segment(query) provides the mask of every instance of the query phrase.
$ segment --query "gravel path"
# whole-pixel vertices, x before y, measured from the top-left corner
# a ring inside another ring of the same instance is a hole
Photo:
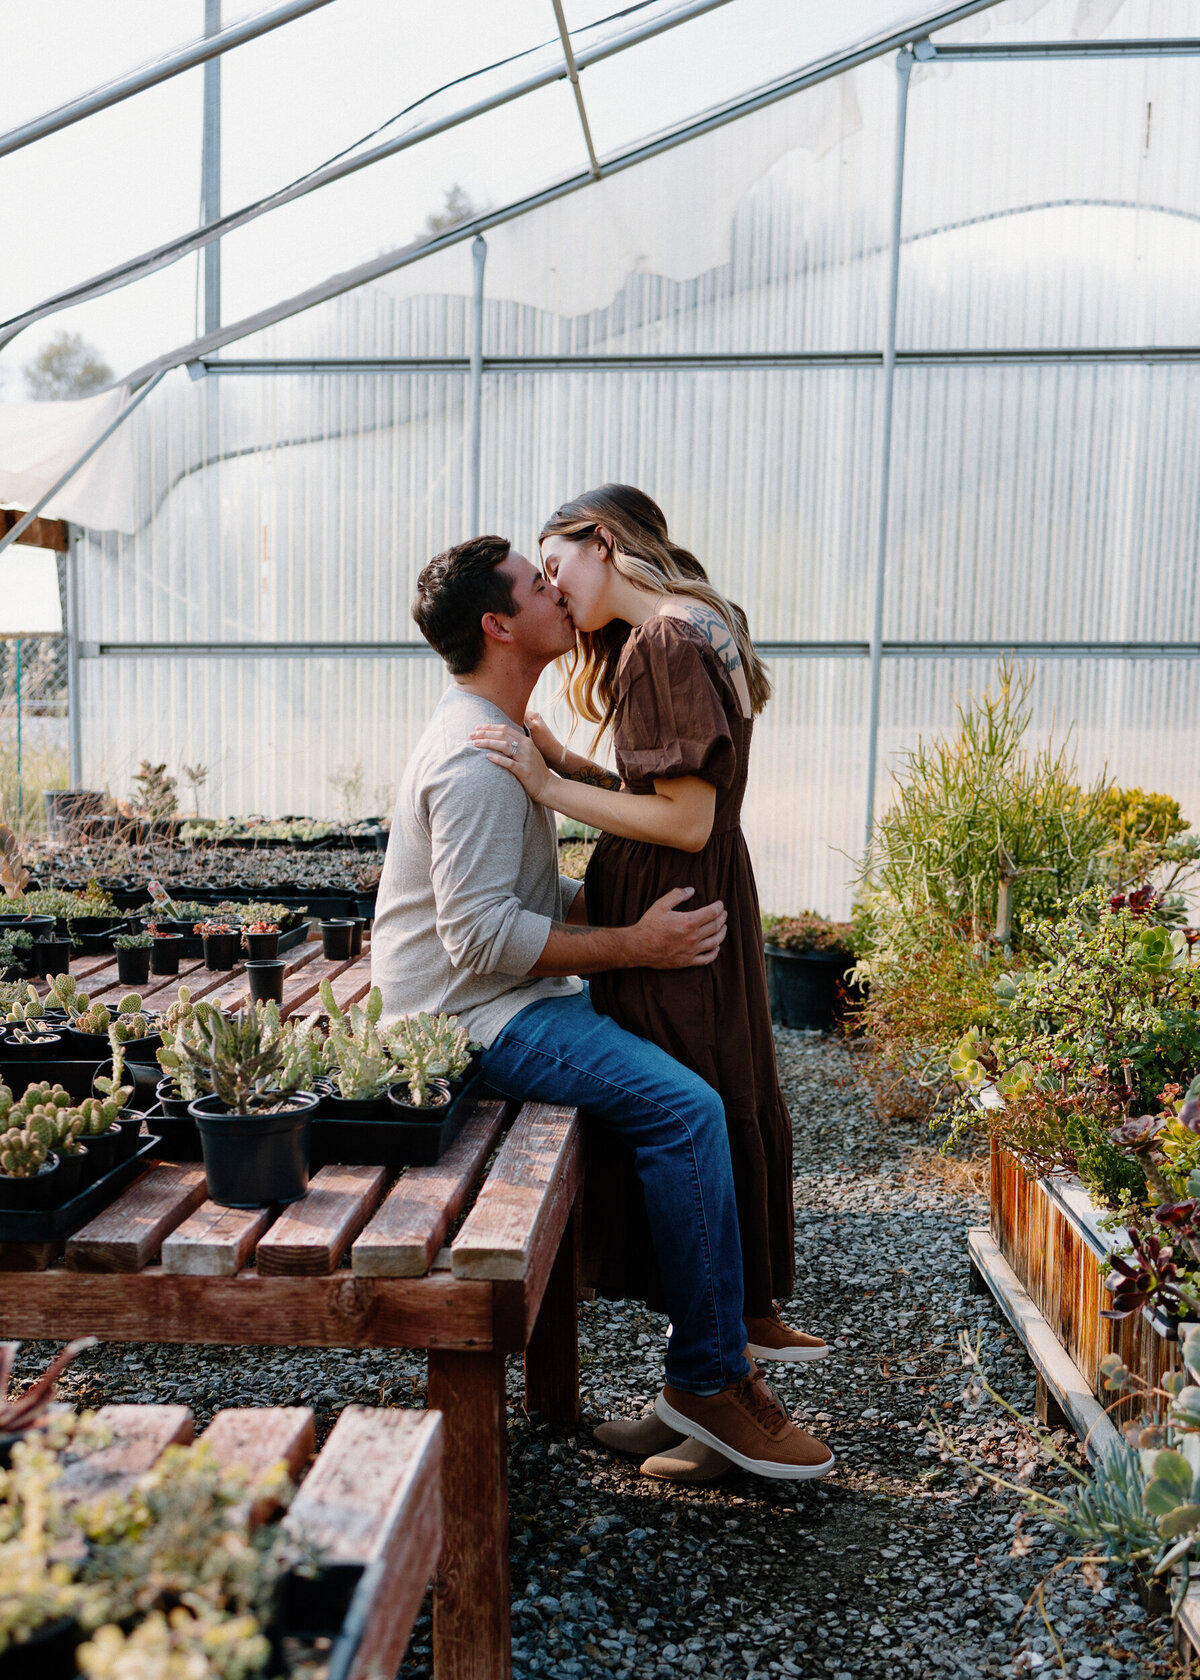
[[[955,1436],[994,1468],[1014,1475],[1023,1461],[1023,1431],[966,1394],[957,1333],[979,1334],[993,1385],[1023,1410],[1033,1410],[1033,1371],[991,1299],[969,1296],[965,1229],[986,1220],[986,1202],[967,1169],[939,1159],[919,1125],[876,1122],[854,1052],[819,1035],[777,1030],[780,1065],[796,1128],[797,1293],[784,1316],[835,1343],[835,1356],[813,1367],[774,1367],[771,1380],[794,1416],[828,1441],[841,1461],[828,1480],[791,1489],[736,1473],[707,1489],[657,1483],[592,1446],[590,1426],[606,1417],[638,1414],[660,1383],[665,1320],[630,1304],[596,1303],[580,1309],[584,1425],[572,1431],[523,1416],[519,1361],[510,1363],[514,1671],[517,1676],[737,1676],[741,1680],[1061,1674],[1051,1637],[1029,1596],[1067,1552],[1038,1523],[1016,1528],[1019,1503],[942,1461],[926,1423],[933,1408]],[[63,1389],[78,1402],[181,1400],[193,1406],[201,1423],[220,1405],[312,1404],[323,1432],[346,1402],[421,1404],[424,1361],[385,1353],[109,1346],[85,1355]],[[1172,1673],[1168,1626],[1140,1609],[1128,1578],[1114,1571],[1093,1591],[1072,1566],[1053,1576],[1044,1599],[1072,1677],[1146,1677]],[[429,1676],[429,1626],[423,1617],[403,1671],[406,1680]],[[30,1345],[22,1364],[30,1372],[47,1350]]]

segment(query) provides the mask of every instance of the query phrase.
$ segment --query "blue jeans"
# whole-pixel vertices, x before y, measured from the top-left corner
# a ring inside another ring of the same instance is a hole
[[[632,1150],[643,1189],[666,1301],[673,1325],[666,1358],[666,1380],[675,1388],[697,1395],[711,1395],[748,1374],[745,1328],[742,1319],[743,1283],[740,1241],[723,1102],[709,1085],[654,1044],[628,1032],[594,1010],[586,989],[580,994],[533,1003],[509,1022],[481,1059],[486,1081],[509,1097],[577,1107]]]

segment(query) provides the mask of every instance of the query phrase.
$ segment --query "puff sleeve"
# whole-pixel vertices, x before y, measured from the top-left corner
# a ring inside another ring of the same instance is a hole
[[[622,779],[629,784],[694,775],[725,791],[736,776],[736,752],[722,693],[728,682],[705,635],[677,618],[661,615],[640,626],[625,656],[618,679],[614,725],[615,756]]]

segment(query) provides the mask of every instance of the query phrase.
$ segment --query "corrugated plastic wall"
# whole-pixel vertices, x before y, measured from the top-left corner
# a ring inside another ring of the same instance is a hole
[[[468,384],[459,374],[169,379],[134,418],[145,524],[135,537],[87,535],[81,557],[82,638],[99,642],[413,641],[408,605],[416,572],[430,554],[466,535]],[[899,367],[885,638],[901,642],[1200,641],[1195,535],[1200,491],[1200,365],[1075,363]],[[1195,59],[1093,64],[959,65],[920,73],[910,93],[899,344],[909,350],[1199,345],[1200,178],[1192,167],[1200,131]],[[760,641],[866,642],[876,521],[882,374],[877,366],[489,374],[484,378],[482,518],[528,551],[547,511],[588,484],[614,478],[640,483],[664,504],[676,533],[747,610]],[[571,317],[492,297],[485,312],[488,354],[878,351],[882,338],[895,72],[882,62],[855,71],[856,126],[831,150],[785,152],[737,210],[727,264],[683,282],[635,272],[608,307]],[[101,657],[82,661],[84,776],[123,792],[141,756],[210,765],[206,799],[215,810],[312,812],[337,809],[347,775],[360,766],[360,809],[380,808],[443,685],[437,661],[411,654],[357,658]],[[862,822],[867,666],[863,657],[776,656],[776,694],[759,726],[746,818],[765,906],[845,911]],[[1071,656],[1038,660],[1036,727],[1073,730],[1082,768],[1172,792],[1200,822],[1200,767],[1193,747],[1200,677],[1195,660]],[[254,355],[465,355],[470,305],[463,297],[398,297],[370,289],[280,328]],[[985,686],[995,667],[988,657],[890,657],[884,662],[883,762],[923,732],[952,726],[954,696]],[[697,179],[672,214],[703,214],[704,181]],[[547,260],[536,215],[528,219],[531,261]]]

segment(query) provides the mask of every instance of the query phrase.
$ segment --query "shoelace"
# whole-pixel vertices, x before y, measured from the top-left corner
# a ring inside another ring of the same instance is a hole
[[[752,1417],[769,1436],[777,1436],[791,1426],[786,1412],[759,1372],[755,1371],[740,1382],[738,1389],[738,1397]]]

